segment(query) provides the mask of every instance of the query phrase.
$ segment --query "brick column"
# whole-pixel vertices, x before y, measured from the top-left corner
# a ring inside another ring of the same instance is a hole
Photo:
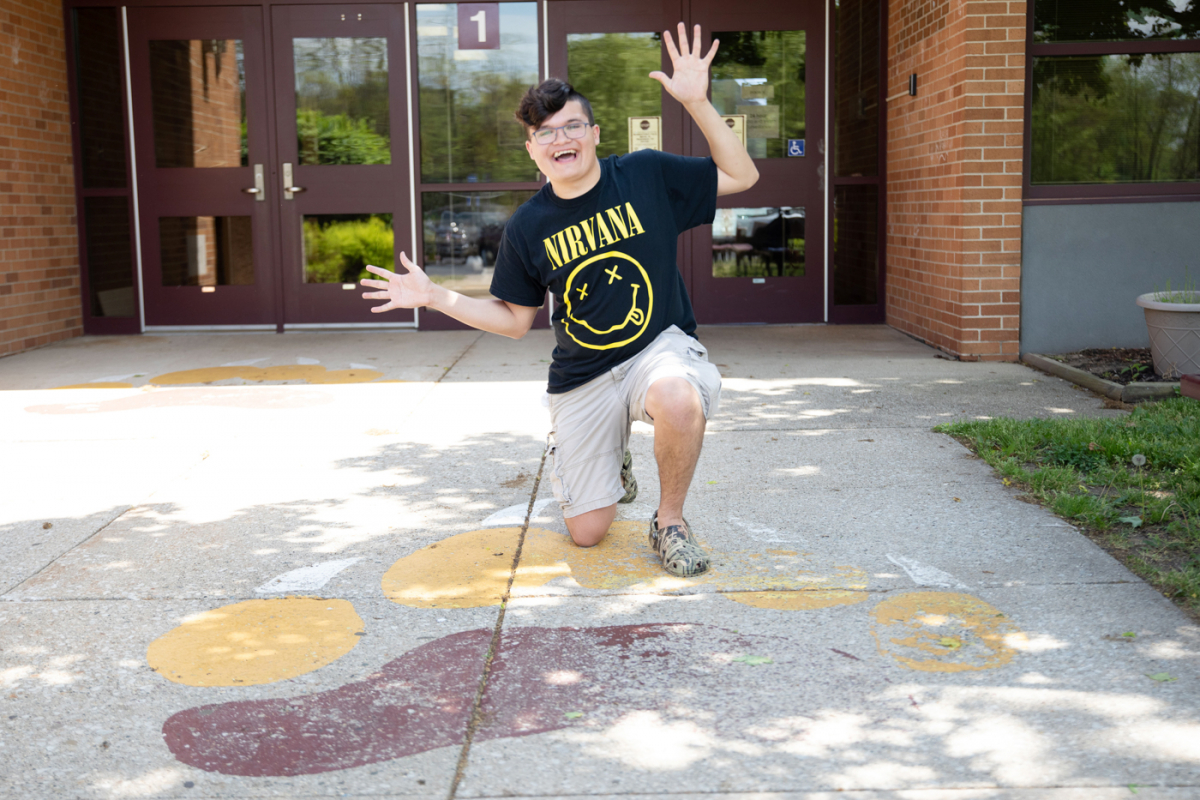
[[[0,178],[0,356],[82,334],[79,264],[76,221],[66,57],[62,7],[58,0],[5,0],[0,16]]]
[[[918,96],[899,96],[888,103],[887,322],[895,327],[965,360],[1015,360],[1019,354],[1019,330],[1026,2],[947,0],[902,0],[889,8],[888,96],[904,91],[911,73],[918,75]]]

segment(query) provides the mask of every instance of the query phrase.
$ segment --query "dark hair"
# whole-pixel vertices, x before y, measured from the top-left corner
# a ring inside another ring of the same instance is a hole
[[[544,121],[562,109],[570,100],[578,101],[586,114],[590,126],[595,124],[594,115],[589,101],[570,84],[552,77],[529,89],[522,98],[515,114],[516,119],[525,126],[527,131],[538,129]]]

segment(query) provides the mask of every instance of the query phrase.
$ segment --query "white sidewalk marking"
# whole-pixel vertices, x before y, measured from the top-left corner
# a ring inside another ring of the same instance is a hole
[[[296,360],[298,365],[317,365],[321,363],[320,361],[315,359],[304,357],[298,357]]]
[[[969,589],[969,587],[959,581],[952,575],[936,568],[900,555],[887,554],[887,558],[893,563],[902,568],[916,585],[949,588]]]
[[[778,538],[778,532],[776,529],[767,527],[754,527],[744,522],[739,518],[731,515],[728,520],[746,531],[750,537],[758,541],[766,543],[786,543],[794,541],[786,538]],[[765,538],[758,534],[775,535],[774,538]]]
[[[267,360],[266,358],[259,358],[255,359],[252,359],[230,362],[220,365],[224,367],[231,367],[252,366],[262,361]]]
[[[293,570],[282,574],[255,589],[255,593],[270,594],[303,591],[313,591],[319,589],[340,572],[362,559],[357,557],[349,559],[336,560]]]
[[[486,518],[480,523],[481,527],[522,525],[525,521],[525,515],[529,504],[520,504],[511,506],[496,512]],[[551,502],[550,498],[535,501],[531,517],[537,517],[541,509]]]

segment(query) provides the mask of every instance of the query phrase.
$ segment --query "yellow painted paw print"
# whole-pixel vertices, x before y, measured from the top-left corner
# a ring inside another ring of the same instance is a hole
[[[151,643],[147,651],[147,661],[152,668],[168,680],[192,686],[241,686],[262,684],[297,677],[332,663],[353,649],[364,630],[363,622],[349,601],[302,597],[246,600],[185,618],[181,625]]]

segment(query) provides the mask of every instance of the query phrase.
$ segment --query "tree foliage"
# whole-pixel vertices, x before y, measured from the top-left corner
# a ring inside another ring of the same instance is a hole
[[[1034,4],[1035,23],[1034,40],[1038,43],[1065,42],[1097,42],[1176,38],[1192,39],[1200,37],[1200,3],[1193,0],[1040,0]]]
[[[309,217],[304,219],[304,235],[306,266],[306,283],[352,283],[372,276],[365,269],[367,263],[392,268],[394,261],[394,236],[390,215],[373,215],[354,219]]]
[[[1032,102],[1032,182],[1036,184],[1142,182],[1200,180],[1200,53],[1037,58],[1034,63]]]
[[[299,163],[305,165],[385,164],[391,161],[390,146],[389,89],[386,40],[382,38],[358,38],[326,37],[295,39],[293,44],[296,73],[297,125]]]
[[[355,119],[346,114],[326,115],[315,109],[302,109],[297,112],[297,127],[299,164],[307,165],[390,164],[390,143],[388,138],[376,132],[373,121],[369,119]]]
[[[628,153],[628,118],[639,116],[660,116],[662,112],[662,89],[658,82],[648,77],[649,73],[661,67],[661,33],[609,33],[605,34],[573,34],[568,36],[568,81],[590,101],[596,122],[600,127],[600,142],[596,155],[601,158]]]

